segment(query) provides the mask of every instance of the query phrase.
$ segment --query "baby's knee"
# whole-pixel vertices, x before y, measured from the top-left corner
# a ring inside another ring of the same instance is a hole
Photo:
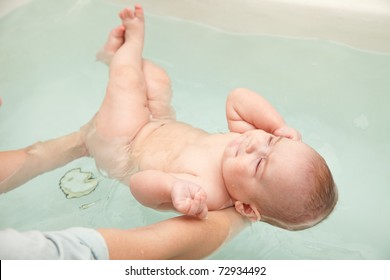
[[[246,88],[236,88],[232,90],[229,95],[234,96],[245,94],[247,94],[250,90]]]
[[[148,84],[157,84],[161,86],[170,86],[171,82],[169,77],[166,71],[162,68],[148,61],[144,62],[143,70],[147,80]]]

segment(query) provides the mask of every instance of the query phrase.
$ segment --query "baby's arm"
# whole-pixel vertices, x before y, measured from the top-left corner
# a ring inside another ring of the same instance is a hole
[[[300,133],[291,127],[287,126],[283,118],[270,103],[257,93],[243,88],[232,91],[228,97],[226,105],[226,112],[229,129],[233,132],[243,133],[246,131],[256,129],[261,129],[277,136],[281,136],[297,140],[301,139]]]
[[[207,196],[203,188],[191,180],[193,176],[185,174],[171,174],[156,170],[146,170],[134,174],[130,179],[130,189],[136,199],[145,206],[161,210],[175,209],[183,214],[195,216],[199,218],[206,218],[208,210],[206,203]],[[183,177],[183,179],[178,177]]]

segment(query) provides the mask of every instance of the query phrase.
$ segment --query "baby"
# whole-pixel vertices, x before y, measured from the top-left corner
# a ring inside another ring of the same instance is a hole
[[[300,133],[286,125],[282,117],[263,97],[247,89],[235,89],[228,97],[226,107],[227,120],[230,133],[212,134],[175,120],[175,113],[170,104],[171,94],[170,80],[164,70],[142,58],[144,42],[144,15],[141,5],[136,5],[134,9],[126,8],[119,13],[123,24],[112,31],[104,48],[98,57],[109,64],[109,81],[104,101],[92,121],[82,128],[89,154],[95,158],[97,166],[109,176],[120,180],[129,186],[134,197],[145,206],[163,210],[174,209],[182,213],[206,219],[208,211],[234,206],[238,212],[254,221],[262,221],[290,230],[298,230],[312,226],[326,218],[333,209],[337,200],[337,191],[331,174],[323,158],[309,146],[300,141]]]

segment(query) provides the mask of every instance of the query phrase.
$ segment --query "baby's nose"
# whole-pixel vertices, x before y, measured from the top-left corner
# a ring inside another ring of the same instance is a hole
[[[254,151],[258,150],[259,146],[259,142],[252,138],[248,143],[246,149],[246,153],[250,154],[251,153],[256,152]]]

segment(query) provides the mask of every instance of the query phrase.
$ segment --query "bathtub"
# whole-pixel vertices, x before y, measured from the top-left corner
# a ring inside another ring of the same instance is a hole
[[[390,211],[390,163],[390,133],[388,105],[390,98],[390,2],[377,0],[309,1],[239,1],[151,0],[142,2],[147,14],[145,56],[163,66],[173,79],[174,101],[178,119],[211,132],[227,131],[224,112],[226,95],[235,87],[248,87],[263,94],[281,113],[289,124],[301,131],[304,140],[322,154],[330,166],[339,190],[339,201],[334,212],[322,223],[306,231],[290,232],[261,223],[254,224],[213,254],[209,259],[390,259],[390,220],[386,218]],[[109,29],[119,24],[116,14],[125,5],[134,4],[134,1],[69,0],[53,3],[49,0],[14,1],[8,0],[0,3],[0,43],[1,63],[0,95],[4,102],[0,110],[0,150],[16,149],[40,140],[50,139],[76,130],[93,116],[102,101],[107,81],[107,67],[95,61],[94,55],[104,42]],[[172,217],[174,213],[159,212],[142,207],[131,195],[127,187],[100,175],[91,159],[84,158],[38,177],[15,190],[0,196],[0,228],[11,227],[21,230],[55,230],[75,226],[132,228]],[[75,168],[90,172],[100,181],[98,187],[85,197],[67,199],[58,183],[66,172]]]

